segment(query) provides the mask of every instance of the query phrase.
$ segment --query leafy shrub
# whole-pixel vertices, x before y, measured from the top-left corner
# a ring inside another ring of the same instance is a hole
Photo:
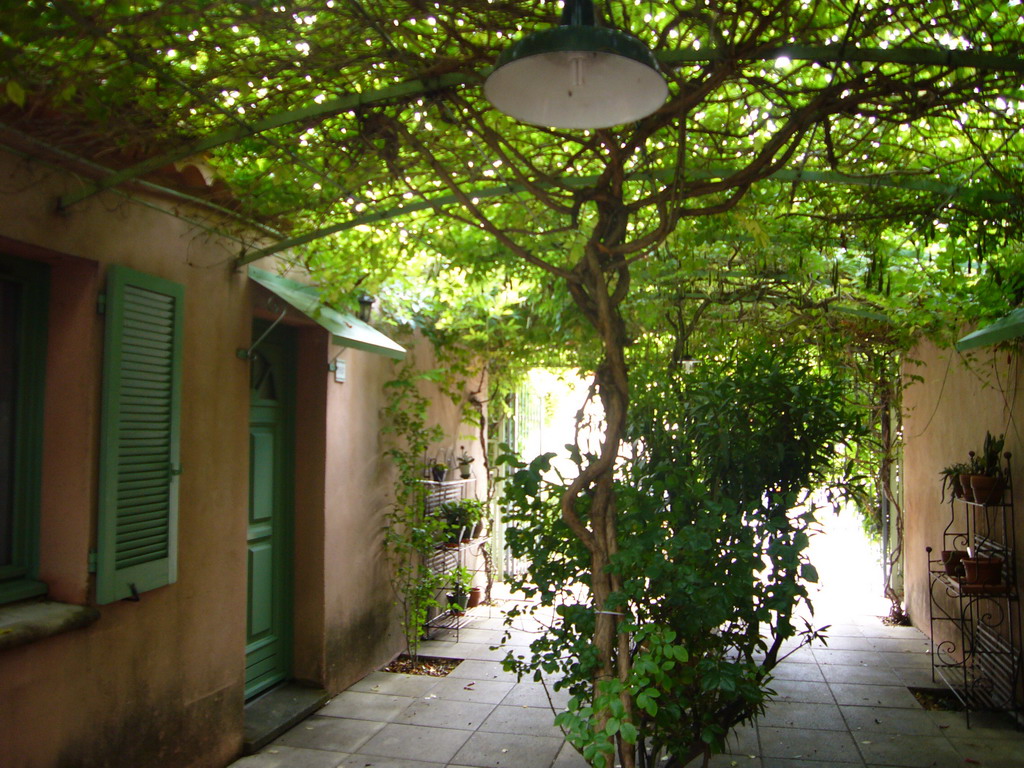
[[[803,553],[815,520],[810,491],[827,485],[848,466],[836,466],[836,448],[854,429],[841,386],[792,354],[779,350],[756,351],[704,366],[700,373],[668,377],[663,368],[633,371],[633,382],[645,382],[633,398],[630,422],[631,455],[621,458],[615,491],[618,519],[617,549],[610,566],[623,585],[604,608],[621,614],[619,652],[630,655],[627,678],[595,680],[598,663],[593,641],[595,611],[586,592],[590,553],[561,520],[558,501],[567,484],[549,476],[551,453],[535,458],[529,465],[513,460],[516,469],[507,492],[514,522],[506,537],[514,553],[533,562],[528,582],[517,585],[546,605],[556,605],[560,621],[532,645],[532,658],[507,661],[521,672],[556,674],[572,695],[568,709],[556,719],[585,758],[596,767],[610,764],[616,738],[643,751],[649,766],[664,752],[678,765],[707,750],[720,750],[729,728],[759,712],[768,695],[770,673],[787,641],[799,633],[793,612],[807,597],[806,582],[816,582],[816,572]],[[571,448],[573,460],[580,466],[587,458]],[[807,623],[802,631],[808,638],[817,633]]]

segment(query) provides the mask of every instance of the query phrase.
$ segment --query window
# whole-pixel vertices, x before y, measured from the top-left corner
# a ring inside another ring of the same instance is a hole
[[[121,267],[113,266],[108,273],[101,424],[97,561],[97,603],[111,603],[176,581],[180,403],[183,311],[183,286]]]
[[[48,267],[0,255],[0,604],[44,594],[47,587],[38,580],[39,499],[42,455],[43,390],[46,358]]]

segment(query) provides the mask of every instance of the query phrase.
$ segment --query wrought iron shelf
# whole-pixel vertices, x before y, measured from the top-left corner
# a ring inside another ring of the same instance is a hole
[[[999,710],[1009,712],[1021,724],[1022,711],[1021,702],[1022,674],[1021,611],[1015,550],[1016,534],[1012,485],[1008,483],[1001,502],[989,504],[950,499],[950,520],[943,532],[942,549],[947,550],[967,550],[975,556],[998,556],[1003,560],[1000,583],[996,584],[968,584],[962,577],[948,573],[942,560],[932,557],[933,549],[928,546],[929,616],[933,681],[945,684],[964,706],[968,728],[972,711]],[[1009,461],[1007,457],[1007,474],[1009,478]]]
[[[423,565],[433,573],[446,576],[453,573],[460,567],[466,567],[472,574],[482,570],[469,566],[476,561],[475,554],[488,546],[490,538],[486,536],[462,539],[463,529],[456,544],[439,544]],[[442,503],[467,499],[475,483],[475,478],[439,481],[426,480],[422,481],[428,490],[425,500],[425,513],[433,514]],[[467,621],[461,611],[446,608],[429,617],[423,628],[425,636],[429,637],[439,629],[454,629],[456,642],[459,637],[458,631]],[[442,590],[442,596],[446,593],[450,585],[450,581]]]

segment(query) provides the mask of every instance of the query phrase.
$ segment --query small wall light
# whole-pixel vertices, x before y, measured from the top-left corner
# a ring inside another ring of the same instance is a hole
[[[359,307],[358,318],[364,322],[368,322],[370,320],[372,313],[372,309],[376,299],[368,294],[362,294],[358,299]]]

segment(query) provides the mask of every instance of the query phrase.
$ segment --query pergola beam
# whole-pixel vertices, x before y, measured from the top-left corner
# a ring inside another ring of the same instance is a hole
[[[966,187],[934,179],[904,178],[895,176],[875,177],[851,176],[831,171],[813,171],[797,169],[782,169],[765,178],[783,183],[803,183],[840,185],[907,190],[937,195],[949,200],[969,194],[988,202],[1004,203],[1011,202],[1024,203],[1018,196],[1000,190]],[[393,219],[422,210],[437,209],[460,202],[453,193],[440,196],[368,213],[287,239],[254,251],[242,251],[236,263],[240,266],[325,237],[360,226]],[[525,186],[518,184],[502,184],[465,192],[466,197],[484,199],[507,196],[525,192]],[[675,169],[660,169],[629,175],[632,180],[652,180],[670,184],[675,178]],[[540,185],[545,187],[584,188],[598,180],[597,176],[566,178]],[[735,173],[736,169],[718,168],[703,170],[689,170],[689,180],[725,178]]]
[[[433,78],[415,79],[374,91],[348,95],[308,106],[271,115],[255,122],[240,124],[171,150],[114,173],[77,192],[61,197],[59,209],[65,209],[98,193],[207,150],[280,127],[321,119],[366,105],[394,99],[414,97],[442,89],[476,84],[485,80],[488,70],[473,74],[452,73]],[[981,69],[1024,73],[1024,58],[987,53],[913,48],[869,49],[842,45],[828,46],[791,45],[762,50],[739,56],[743,61],[772,61],[785,56],[792,61],[889,63],[905,65]],[[682,49],[658,53],[658,61],[667,67],[720,61],[728,57],[713,49]]]

